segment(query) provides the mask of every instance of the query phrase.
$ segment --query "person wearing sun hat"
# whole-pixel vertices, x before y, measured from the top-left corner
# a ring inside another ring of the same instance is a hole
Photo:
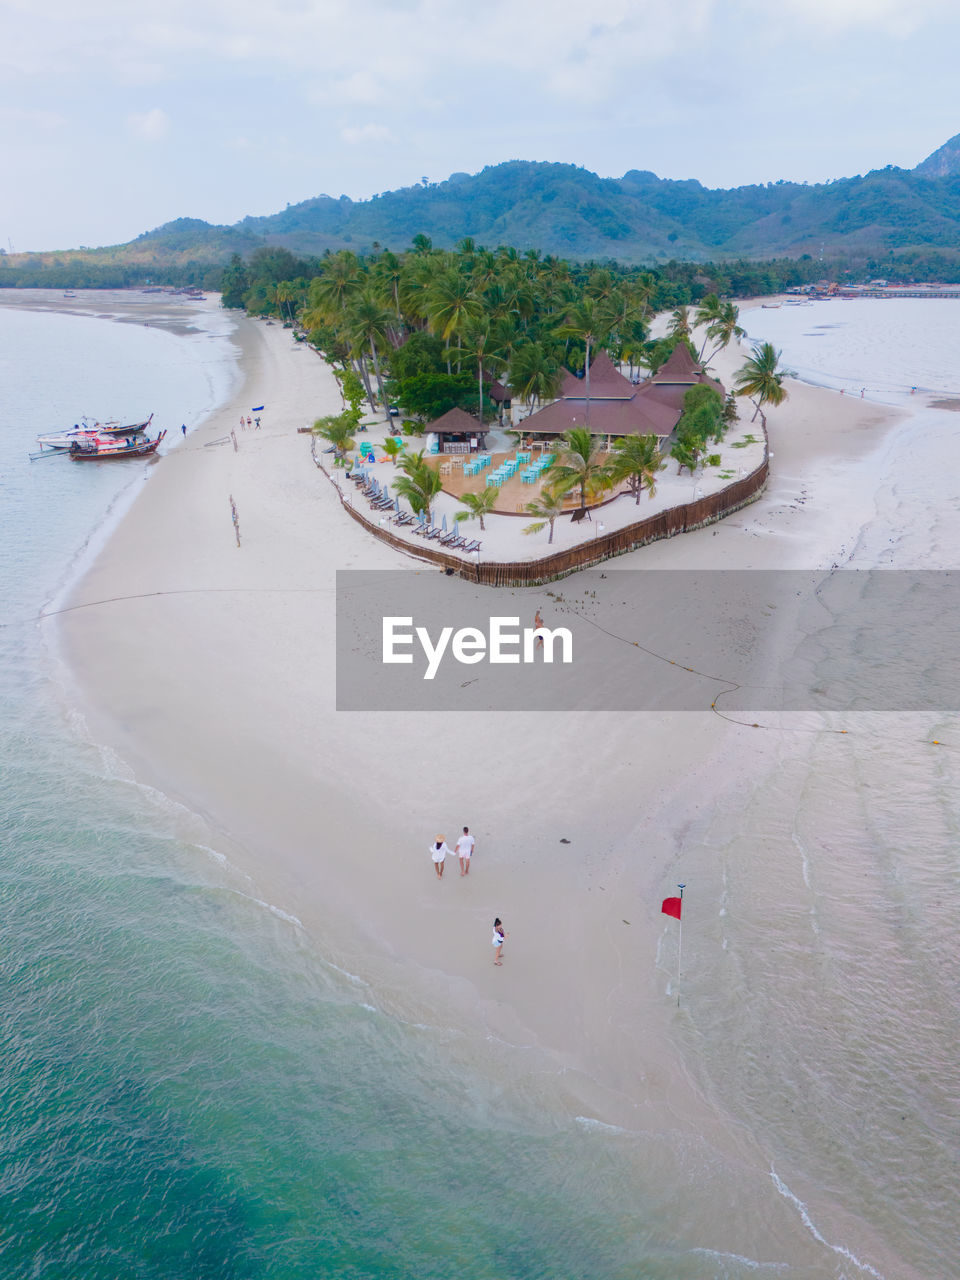
[[[445,838],[443,834],[438,834],[430,848],[430,851],[438,880],[443,878],[444,863],[445,858],[450,851],[445,843]]]

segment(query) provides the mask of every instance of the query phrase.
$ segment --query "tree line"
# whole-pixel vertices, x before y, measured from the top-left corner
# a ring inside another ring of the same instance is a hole
[[[736,329],[735,306],[719,296],[735,281],[752,289],[758,282],[750,272],[756,264],[725,264],[725,275],[681,262],[653,271],[611,263],[577,264],[549,255],[502,246],[490,251],[466,237],[452,250],[439,249],[421,234],[403,254],[378,247],[366,255],[343,249],[317,260],[298,259],[286,249],[259,249],[247,263],[235,256],[221,279],[223,304],[286,323],[325,355],[338,370],[357,376],[372,414],[396,407],[411,424],[423,424],[458,406],[487,422],[499,412],[489,393],[496,379],[534,406],[556,397],[564,368],[582,375],[588,388],[593,354],[603,348],[630,374],[655,371],[690,329],[687,321],[665,339],[650,339],[651,316],[666,309],[683,315],[698,303],[705,324],[727,341]],[[784,288],[784,278],[802,279],[801,266],[792,262],[789,277],[784,264],[768,264],[764,285]],[[699,360],[713,353],[691,348]]]

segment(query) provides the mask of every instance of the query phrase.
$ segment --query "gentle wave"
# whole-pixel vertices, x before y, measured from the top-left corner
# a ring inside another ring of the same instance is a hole
[[[809,1214],[807,1207],[781,1180],[772,1166],[770,1176],[779,1194],[795,1206],[804,1225],[816,1241],[854,1265],[864,1274],[871,1275],[877,1280],[885,1280],[884,1276],[869,1264],[862,1261],[843,1245],[835,1245],[826,1240],[816,1227]]]

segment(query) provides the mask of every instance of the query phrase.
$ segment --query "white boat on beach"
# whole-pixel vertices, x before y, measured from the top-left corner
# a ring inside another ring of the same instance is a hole
[[[37,436],[37,441],[43,449],[55,452],[67,451],[73,442],[82,440],[95,439],[98,434],[97,428],[78,428],[68,431],[45,433]]]

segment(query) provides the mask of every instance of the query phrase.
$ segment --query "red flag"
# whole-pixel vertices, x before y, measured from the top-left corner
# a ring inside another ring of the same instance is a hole
[[[662,913],[680,920],[681,919],[682,899],[679,897],[670,897],[663,900],[662,907]]]

